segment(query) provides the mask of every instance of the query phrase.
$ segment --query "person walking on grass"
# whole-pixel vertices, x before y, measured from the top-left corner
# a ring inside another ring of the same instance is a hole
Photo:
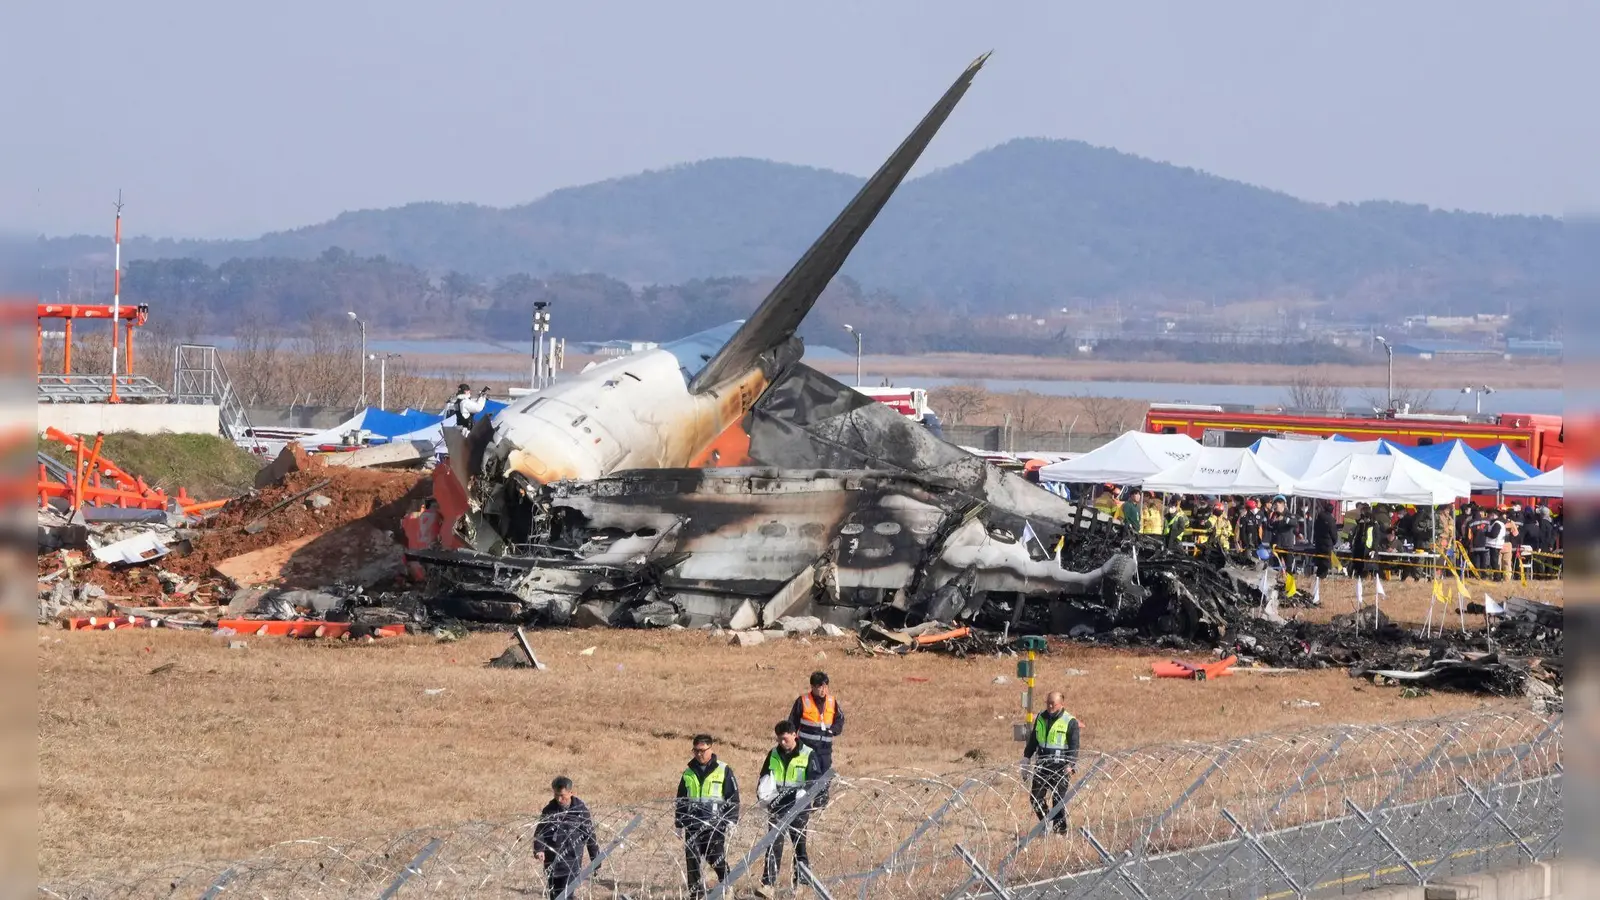
[[[1047,694],[1045,711],[1035,717],[1034,726],[1025,748],[1025,757],[1030,763],[1030,803],[1035,814],[1042,823],[1055,806],[1064,803],[1070,777],[1075,771],[1080,741],[1080,727],[1075,717],[1065,711],[1064,696],[1060,691]],[[1049,821],[1050,830],[1063,834],[1068,831],[1065,805]]]
[[[794,863],[793,886],[797,888],[801,884],[800,865],[810,866],[807,837],[811,798],[807,795],[811,785],[822,774],[814,769],[813,749],[800,743],[795,725],[785,718],[773,727],[778,742],[769,752],[764,762],[758,794],[764,801],[769,801],[769,828],[776,827],[799,804],[801,811],[791,820],[784,835],[780,835],[769,845],[765,856],[761,888],[757,892],[759,896],[768,900],[776,895],[776,887],[782,866],[783,847],[785,836],[794,846]]]
[[[535,858],[544,865],[548,900],[566,897],[576,877],[582,869],[585,851],[592,862],[598,859],[599,847],[592,818],[586,804],[573,794],[573,781],[565,776],[559,776],[551,782],[552,799],[542,810],[534,835]]]
[[[726,859],[726,840],[729,829],[740,819],[739,785],[731,767],[719,760],[712,748],[713,740],[709,734],[697,734],[692,740],[692,756],[678,783],[673,824],[684,842],[688,894],[691,900],[701,900],[705,895],[702,868],[709,863],[721,884],[726,881],[728,870]]]

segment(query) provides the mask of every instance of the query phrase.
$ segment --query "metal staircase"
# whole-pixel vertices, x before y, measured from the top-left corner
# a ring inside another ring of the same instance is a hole
[[[225,368],[215,345],[181,344],[175,350],[174,358],[172,403],[204,403],[218,405],[220,412],[220,430],[224,437],[243,447],[260,450],[260,446],[253,433],[244,406],[233,389]]]

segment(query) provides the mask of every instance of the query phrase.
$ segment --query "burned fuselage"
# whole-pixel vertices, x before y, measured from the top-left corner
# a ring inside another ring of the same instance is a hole
[[[583,603],[593,603],[588,616],[623,625],[637,606],[668,604],[671,622],[732,624],[745,606],[768,625],[782,616],[805,613],[846,624],[885,606],[923,618],[968,618],[993,596],[1059,596],[1099,592],[1108,565],[1086,573],[1065,570],[1052,550],[1059,541],[1073,537],[1042,521],[1018,532],[984,502],[912,476],[867,470],[808,470],[749,468],[636,470],[593,480],[524,485],[529,528],[504,554],[458,553],[432,568],[440,582],[433,593],[446,610],[481,618],[566,623]],[[1121,527],[1096,517],[1081,527]]]

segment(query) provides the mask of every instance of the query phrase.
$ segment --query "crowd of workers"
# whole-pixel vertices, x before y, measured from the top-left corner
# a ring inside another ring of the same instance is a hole
[[[787,717],[774,725],[775,745],[767,752],[758,771],[757,802],[767,809],[768,829],[788,823],[766,851],[758,896],[773,898],[781,871],[785,839],[793,846],[792,888],[800,888],[811,863],[808,829],[812,813],[828,805],[829,785],[816,786],[833,767],[833,744],[843,734],[844,716],[824,671],[811,674],[808,691],[796,699]],[[704,869],[709,866],[721,885],[728,880],[726,845],[730,829],[740,821],[743,801],[735,771],[715,753],[713,736],[702,733],[692,737],[691,757],[676,786],[673,826],[683,843],[688,896],[697,900],[705,896]],[[574,796],[572,779],[562,775],[552,780],[552,799],[543,809],[533,837],[535,856],[545,867],[547,891],[550,900],[567,896],[588,857],[597,874],[601,852],[591,814],[582,800]],[[1062,693],[1048,694],[1043,712],[1036,716],[1024,753],[1030,769],[1030,802],[1037,817],[1058,832],[1066,832],[1065,796],[1079,751],[1080,731],[1078,720],[1065,711]]]
[[[1170,546],[1192,547],[1199,552],[1213,551],[1257,553],[1271,564],[1300,568],[1298,557],[1305,557],[1318,576],[1327,576],[1341,553],[1350,563],[1350,574],[1381,573],[1398,579],[1431,577],[1441,566],[1470,569],[1489,579],[1508,580],[1523,572],[1533,577],[1558,576],[1563,542],[1562,516],[1544,502],[1526,506],[1521,503],[1426,507],[1357,503],[1347,516],[1339,517],[1336,502],[1316,500],[1294,503],[1282,494],[1264,502],[1244,497],[1205,498],[1164,495],[1106,485],[1097,490],[1093,505],[1143,534],[1162,538]],[[1406,562],[1403,555],[1432,554],[1427,562]]]

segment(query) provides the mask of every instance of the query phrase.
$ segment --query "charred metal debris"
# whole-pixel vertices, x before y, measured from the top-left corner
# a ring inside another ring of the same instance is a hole
[[[1389,666],[1391,657],[1419,646],[1419,637],[1400,628],[1285,622],[1263,601],[1260,574],[1247,559],[1179,554],[1090,508],[1081,507],[944,442],[920,426],[801,364],[767,390],[742,423],[750,441],[747,464],[736,467],[637,469],[585,481],[535,482],[498,470],[480,455],[457,532],[469,550],[420,549],[406,552],[426,572],[424,603],[435,618],[522,625],[782,629],[781,621],[804,616],[870,636],[935,623],[972,632],[929,648],[966,654],[1004,648],[1015,635],[1045,634],[1110,645],[1163,647],[1187,654],[1233,653],[1245,664],[1300,668]],[[1436,643],[1463,653],[1488,652],[1482,632],[1467,637],[1447,633]],[[1540,649],[1518,632],[1501,641],[1507,654]]]

